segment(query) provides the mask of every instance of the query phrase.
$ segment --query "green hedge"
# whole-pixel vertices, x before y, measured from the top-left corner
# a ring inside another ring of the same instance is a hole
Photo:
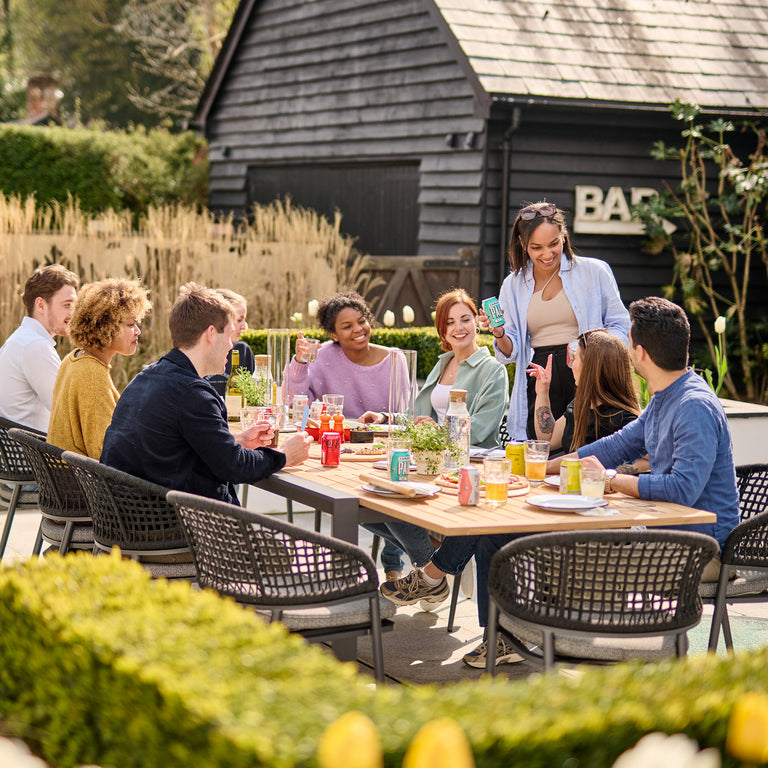
[[[77,129],[0,124],[0,191],[6,195],[35,196],[39,205],[56,201],[66,203],[69,195],[78,199],[82,210],[88,212],[127,208],[136,213],[144,212],[150,204],[158,205],[175,202],[205,205],[207,198],[208,165],[204,152],[205,142],[190,132],[174,134],[164,129],[147,130],[141,127],[128,131],[106,131],[95,129]]]
[[[684,732],[704,746],[723,748],[729,713],[742,692],[768,690],[768,649],[741,653],[734,659],[709,655],[682,661],[586,668],[580,676],[539,675],[517,682],[484,679],[444,686],[387,686],[377,689],[350,664],[339,664],[328,653],[257,619],[253,614],[210,593],[191,590],[188,584],[151,581],[139,565],[113,557],[82,554],[36,560],[0,571],[0,716],[4,730],[19,736],[56,767],[68,768],[82,762],[125,768],[314,766],[318,741],[324,728],[347,710],[358,709],[370,716],[381,734],[387,768],[397,768],[414,733],[426,722],[441,715],[455,718],[469,738],[479,768],[605,768],[648,731]],[[723,766],[737,765],[727,757]]]
[[[412,349],[417,351],[417,377],[423,381],[435,365],[439,357],[444,351],[440,345],[439,335],[433,325],[428,327],[396,328],[373,328],[371,332],[371,343],[402,349]],[[246,341],[256,354],[266,354],[268,331],[263,329],[249,329],[242,334],[241,338]],[[291,350],[295,348],[296,336],[300,329],[305,335],[325,341],[331,337],[319,328],[291,329]],[[487,346],[493,355],[492,340],[489,334],[480,333],[477,337],[478,345]]]

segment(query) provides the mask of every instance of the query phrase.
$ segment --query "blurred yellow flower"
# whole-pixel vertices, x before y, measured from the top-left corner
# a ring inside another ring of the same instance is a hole
[[[768,696],[760,693],[746,693],[736,701],[729,720],[726,741],[726,750],[737,759],[749,763],[761,763],[768,762]]]
[[[450,717],[441,717],[426,723],[415,735],[403,758],[402,768],[431,768],[436,765],[445,768],[475,768],[475,762],[471,747],[461,726]]]
[[[317,757],[319,768],[383,768],[383,753],[377,728],[367,715],[359,711],[350,711],[341,716],[327,727],[320,740]]]

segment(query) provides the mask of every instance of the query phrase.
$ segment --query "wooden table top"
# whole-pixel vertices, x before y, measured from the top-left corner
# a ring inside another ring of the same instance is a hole
[[[646,502],[619,494],[606,495],[609,510],[617,510],[610,516],[589,516],[572,512],[547,511],[525,503],[533,495],[557,493],[556,489],[543,485],[532,488],[526,495],[509,498],[503,506],[494,508],[484,503],[484,494],[478,506],[463,506],[459,504],[457,494],[450,489],[444,489],[435,497],[416,499],[383,496],[363,490],[359,474],[366,473],[388,478],[387,472],[371,468],[374,461],[342,461],[340,467],[323,467],[317,457],[317,448],[313,446],[309,459],[299,466],[283,469],[280,474],[312,481],[356,496],[361,507],[449,536],[476,534],[542,532],[546,531],[627,528],[633,526],[663,526],[711,523],[716,520],[715,514],[667,502]],[[435,479],[410,473],[410,480],[431,482]]]

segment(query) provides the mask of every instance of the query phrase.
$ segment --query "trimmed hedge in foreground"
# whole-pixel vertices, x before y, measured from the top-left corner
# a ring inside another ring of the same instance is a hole
[[[152,582],[139,565],[112,557],[54,556],[0,571],[0,709],[5,728],[20,736],[56,767],[94,762],[105,767],[177,767],[314,766],[317,743],[324,728],[347,710],[360,709],[374,720],[382,737],[386,766],[396,768],[418,727],[435,717],[455,717],[471,742],[478,768],[551,768],[555,766],[608,768],[617,756],[649,731],[684,732],[704,746],[723,748],[728,717],[736,699],[747,690],[768,691],[768,650],[741,654],[734,660],[709,656],[659,664],[588,668],[576,679],[544,674],[515,682],[482,680],[446,686],[372,688],[371,679],[274,625],[268,626],[247,611],[210,593],[193,591],[187,583]],[[726,756],[723,766],[737,765]]]
[[[426,327],[392,328],[382,327],[372,328],[370,341],[375,344],[402,349],[412,349],[417,351],[417,379],[425,380],[440,356],[444,351],[440,345],[439,337],[433,325]],[[255,354],[267,354],[267,329],[248,329],[241,334],[241,339],[250,345]],[[296,335],[301,330],[304,335],[326,341],[331,337],[323,330],[315,327],[304,329],[291,329],[291,350],[295,348]],[[487,346],[493,356],[492,340],[490,334],[480,332],[477,336],[478,346]],[[510,367],[510,378],[514,368]]]

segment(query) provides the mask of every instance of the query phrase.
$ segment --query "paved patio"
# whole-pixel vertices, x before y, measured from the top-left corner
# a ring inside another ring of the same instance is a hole
[[[441,683],[479,678],[483,672],[469,667],[463,663],[462,656],[482,641],[482,631],[478,624],[475,600],[462,595],[458,603],[454,633],[446,632],[449,603],[448,599],[434,612],[423,612],[416,606],[398,608],[394,630],[384,634],[385,665],[388,679],[395,683]],[[768,645],[768,603],[740,604],[729,609],[736,651]],[[4,562],[29,558],[40,519],[38,511],[17,512],[13,523]],[[246,506],[255,510],[284,516],[285,504],[284,499],[250,488]],[[712,610],[711,606],[705,606],[702,621],[689,635],[691,655],[706,652]],[[528,662],[499,666],[498,673],[511,679],[522,678],[539,671],[538,666]],[[359,641],[359,659],[362,667],[372,667],[370,642],[367,638]],[[297,505],[295,523],[310,528],[315,524],[312,511]],[[360,546],[369,550],[372,538],[371,534],[360,528]],[[329,533],[329,520],[325,517],[323,531]],[[726,653],[721,636],[719,653]]]

